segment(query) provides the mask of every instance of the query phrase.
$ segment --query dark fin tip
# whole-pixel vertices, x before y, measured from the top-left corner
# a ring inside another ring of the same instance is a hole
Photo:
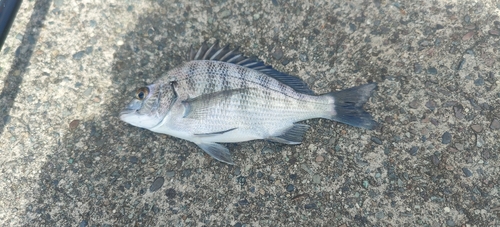
[[[371,130],[375,129],[378,125],[371,115],[363,109],[363,105],[368,101],[377,85],[376,83],[371,83],[335,92],[328,93],[327,95],[333,96],[335,101],[335,110],[336,114],[332,116],[332,120],[347,124],[352,126],[359,127]]]

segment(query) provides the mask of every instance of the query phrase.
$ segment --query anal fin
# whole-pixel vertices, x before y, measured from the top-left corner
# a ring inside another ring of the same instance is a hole
[[[199,143],[201,144],[197,144],[197,145],[212,157],[219,161],[224,162],[231,165],[235,165],[231,157],[231,155],[228,149],[222,145],[215,143]]]
[[[305,124],[293,124],[293,126],[285,130],[282,134],[274,136],[272,136],[268,138],[267,139],[271,141],[281,143],[294,145],[292,144],[300,144],[306,131],[308,130],[310,126]]]

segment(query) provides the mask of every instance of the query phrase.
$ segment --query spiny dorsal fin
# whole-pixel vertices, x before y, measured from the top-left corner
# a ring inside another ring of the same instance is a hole
[[[222,48],[219,48],[219,43],[217,40],[210,48],[205,41],[198,50],[193,50],[192,45],[187,56],[189,61],[198,60],[205,60],[220,61],[238,65],[261,72],[289,86],[298,92],[311,95],[314,95],[314,93],[303,80],[297,77],[286,74],[276,70],[271,66],[263,64],[262,60],[249,58],[239,52],[239,46],[231,50],[228,44]]]

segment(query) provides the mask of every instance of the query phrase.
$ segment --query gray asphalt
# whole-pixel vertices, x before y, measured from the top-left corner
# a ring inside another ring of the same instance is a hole
[[[496,1],[366,1],[318,1],[312,2],[275,0],[262,2],[219,0],[194,2],[181,0],[93,1],[40,0],[24,1],[0,55],[0,225],[7,226],[498,226],[500,210],[500,75],[500,3]],[[190,46],[217,40],[240,48],[245,55],[257,57],[280,71],[299,76],[318,94],[376,81],[379,87],[365,107],[382,126],[372,131],[352,127],[322,119],[309,120],[304,123],[312,126],[301,145],[291,146],[262,141],[229,144],[236,166],[231,166],[215,161],[189,142],[131,126],[119,121],[118,114],[137,88],[149,83],[182,62]]]

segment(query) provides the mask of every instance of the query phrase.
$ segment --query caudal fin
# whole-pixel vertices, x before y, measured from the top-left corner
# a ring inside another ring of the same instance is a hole
[[[369,98],[372,94],[374,89],[377,87],[377,83],[371,83],[347,89],[326,94],[334,98],[335,112],[331,117],[331,119],[339,122],[347,124],[352,126],[364,128],[369,129],[374,129],[378,124],[369,113],[363,110],[363,105],[367,102]]]

